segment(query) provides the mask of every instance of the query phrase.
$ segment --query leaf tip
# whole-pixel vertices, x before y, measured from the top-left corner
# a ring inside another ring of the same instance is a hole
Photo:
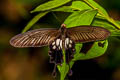
[[[36,11],[30,11],[30,13],[34,13]]]

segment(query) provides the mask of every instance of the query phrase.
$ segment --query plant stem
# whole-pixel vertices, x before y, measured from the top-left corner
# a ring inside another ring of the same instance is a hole
[[[52,12],[53,15],[60,24],[61,24],[61,22],[58,18],[54,12]]]
[[[102,11],[94,6],[87,0],[82,0],[92,8],[95,9],[97,9],[99,14],[101,15],[107,20],[115,26],[115,28],[119,29],[120,31],[120,25],[115,22],[115,20],[110,17],[105,15]]]

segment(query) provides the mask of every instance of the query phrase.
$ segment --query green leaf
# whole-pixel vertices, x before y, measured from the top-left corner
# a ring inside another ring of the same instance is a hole
[[[118,30],[111,30],[111,34],[112,32],[111,36],[120,36],[120,30],[116,29]],[[120,21],[116,21],[117,22],[120,26]]]
[[[53,1],[49,1],[45,3],[40,5],[33,10],[32,9],[31,13],[36,12],[49,10],[63,5],[71,1],[72,0],[51,0]]]
[[[108,14],[105,9],[98,4],[93,0],[85,0],[83,1],[73,1],[71,7],[72,8],[76,10],[85,10],[89,9],[92,10],[93,8],[91,7],[94,7],[94,9],[98,9],[107,16],[108,16]],[[99,14],[98,14],[99,16],[101,15]],[[89,3],[89,4],[88,5],[88,3]]]
[[[108,42],[106,39],[105,41],[101,41],[95,42],[94,43],[90,50],[85,54],[83,53],[79,53],[80,51],[80,47],[82,46],[76,46],[76,55],[75,53],[73,61],[80,60],[92,59],[93,58],[98,57],[104,54],[107,49],[108,43]],[[98,45],[100,44],[104,45],[102,46]]]
[[[97,10],[98,8],[100,12],[101,11],[104,15],[108,16],[108,14],[106,10],[101,6],[93,0],[84,0],[85,3],[92,7],[96,8]],[[89,3],[90,4],[88,4],[88,3]]]
[[[115,25],[113,25],[107,21],[102,19],[95,18],[93,22],[92,21],[92,26],[98,26],[103,27],[107,29],[111,32],[111,35],[109,36],[120,36],[120,30],[117,29],[113,26]],[[117,23],[119,23],[118,20]]]
[[[58,66],[58,70],[59,70],[61,75],[59,76],[61,76],[60,79],[60,80],[64,80],[66,76],[69,71],[69,67],[67,63],[66,65],[65,61],[62,65],[63,66],[58,65],[57,68]],[[72,67],[74,63],[74,62],[71,61],[70,64],[70,68],[72,68]]]
[[[53,11],[57,11],[68,12],[74,12],[70,6],[62,6],[62,7],[51,10]]]
[[[66,64],[65,53],[63,50],[63,61],[62,65],[57,65],[58,69],[60,73],[60,80],[64,80],[69,70],[69,66]]]
[[[73,1],[71,7],[72,8],[75,10],[90,10],[88,9],[92,10],[93,9],[84,2],[82,1]]]
[[[111,36],[120,36],[120,30],[111,30]]]
[[[84,25],[90,25],[92,21],[93,20],[95,15],[97,14],[97,10],[88,10],[86,11],[77,11],[73,13],[66,19],[64,23],[68,26],[66,27],[70,27]]]
[[[106,11],[103,7],[100,6],[99,4],[97,4],[94,0],[83,0],[85,4],[85,3],[90,6],[92,9],[97,9],[98,10],[98,13],[97,16],[100,16],[104,18],[114,25],[114,27],[116,27],[117,29],[120,29],[120,25],[117,24],[112,18],[109,17],[108,13]],[[84,4],[80,6],[82,6],[83,9]],[[78,5],[76,1],[76,5]],[[75,5],[75,3],[74,4]],[[80,5],[80,4],[79,4]],[[76,7],[76,6],[75,6]],[[79,7],[78,8],[79,8]],[[78,9],[79,10],[79,9]]]
[[[42,12],[38,14],[31,20],[29,22],[25,27],[22,32],[23,33],[30,29],[37,21],[48,13],[49,12]]]
[[[115,25],[113,25],[106,20],[102,19],[95,18],[93,22],[92,21],[92,26],[98,26],[103,27],[110,30],[118,30],[113,26]]]

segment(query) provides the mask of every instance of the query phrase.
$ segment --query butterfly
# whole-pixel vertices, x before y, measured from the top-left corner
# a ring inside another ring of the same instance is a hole
[[[65,57],[67,65],[72,59],[73,59],[75,51],[75,44],[78,43],[84,43],[97,41],[104,40],[110,36],[110,32],[106,29],[102,27],[88,26],[78,26],[70,28],[66,28],[66,25],[64,24],[63,23],[59,29],[53,28],[49,28],[37,29],[33,30],[20,34],[17,35],[10,40],[10,44],[15,47],[36,47],[49,46],[50,49],[49,50],[50,61],[51,63],[55,63],[57,65],[62,63],[63,61],[63,49],[65,52]]]

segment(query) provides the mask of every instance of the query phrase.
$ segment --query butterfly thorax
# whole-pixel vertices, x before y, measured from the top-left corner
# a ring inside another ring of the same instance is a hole
[[[61,34],[60,37],[60,38],[62,41],[62,48],[64,51],[65,47],[65,40],[67,35],[66,34],[67,29],[65,25],[66,24],[62,24],[60,29],[59,29]]]

